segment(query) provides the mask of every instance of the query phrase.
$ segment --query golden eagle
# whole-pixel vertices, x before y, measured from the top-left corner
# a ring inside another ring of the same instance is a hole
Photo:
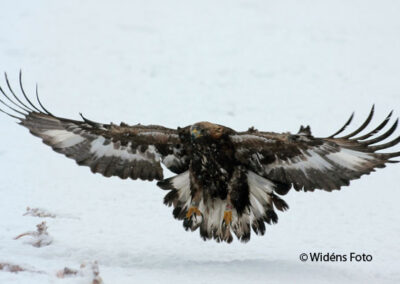
[[[398,120],[383,134],[377,135],[389,122],[392,112],[373,130],[365,134],[355,137],[368,126],[374,114],[374,106],[365,122],[356,130],[345,136],[337,137],[351,122],[353,114],[339,131],[326,138],[319,138],[312,136],[309,126],[300,128],[298,134],[265,132],[251,128],[243,132],[239,132],[224,126],[207,122],[201,122],[181,128],[172,129],[156,125],[103,124],[89,120],[82,116],[81,121],[58,117],[49,112],[41,103],[36,90],[37,106],[32,102],[25,93],[22,85],[20,72],[19,82],[22,96],[18,96],[12,89],[6,75],[7,92],[0,88],[3,98],[1,102],[10,109],[1,111],[15,118],[34,135],[39,137],[55,151],[75,160],[78,165],[88,166],[93,173],[100,173],[106,177],[117,176],[124,179],[158,180],[157,186],[169,192],[165,195],[164,203],[169,206],[173,206],[173,217],[183,221],[184,229],[194,231],[199,228],[200,236],[205,240],[213,238],[217,241],[232,242],[232,231],[239,240],[245,242],[250,239],[251,228],[257,234],[264,235],[266,228],[265,223],[276,223],[279,219],[274,209],[282,211],[288,209],[288,204],[278,196],[285,195],[292,187],[297,191],[312,191],[319,189],[330,191],[349,185],[349,181],[360,178],[364,174],[368,174],[376,168],[384,168],[386,163],[396,163],[392,158],[400,156],[400,152],[384,153],[376,152],[391,147],[400,142],[400,137],[383,144],[376,144],[388,137],[396,130]],[[163,180],[161,162],[176,175]]]

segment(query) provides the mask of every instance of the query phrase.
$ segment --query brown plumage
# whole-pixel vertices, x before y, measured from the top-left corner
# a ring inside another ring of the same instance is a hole
[[[374,112],[374,107],[365,122],[353,132],[341,137],[335,137],[343,132],[352,121],[353,116],[334,134],[326,138],[317,138],[312,135],[310,127],[301,127],[297,134],[264,132],[252,128],[244,132],[239,132],[221,125],[205,122],[201,122],[181,128],[173,129],[155,125],[102,124],[84,118],[80,121],[58,117],[50,113],[42,104],[37,96],[37,106],[32,102],[24,92],[20,77],[20,86],[22,97],[15,94],[6,76],[7,91],[0,89],[3,96],[0,102],[9,109],[1,111],[15,118],[34,135],[40,138],[55,151],[75,160],[79,165],[88,166],[92,172],[101,174],[107,177],[116,176],[126,179],[158,180],[158,186],[168,191],[164,199],[164,204],[174,207],[173,216],[182,221],[186,230],[199,230],[202,238],[229,242],[233,241],[232,232],[240,241],[249,241],[251,229],[257,234],[264,234],[266,229],[265,223],[270,224],[275,223],[279,220],[275,210],[285,211],[289,206],[277,195],[285,195],[292,187],[296,190],[311,191],[318,189],[329,191],[340,189],[351,181],[395,161],[393,158],[400,156],[400,152],[382,153],[377,151],[389,148],[400,142],[400,137],[386,143],[377,144],[392,135],[398,125],[398,120],[387,130],[378,135],[388,123],[393,113],[391,113],[373,130],[364,134],[360,134],[371,122]],[[163,180],[162,163],[177,175]]]

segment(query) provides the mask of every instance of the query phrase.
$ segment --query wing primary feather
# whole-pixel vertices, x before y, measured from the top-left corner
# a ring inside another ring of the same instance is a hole
[[[367,118],[363,124],[357,129],[351,133],[345,136],[339,138],[343,139],[347,139],[350,138],[359,133],[367,127],[371,120],[373,116],[374,112],[375,105],[373,105],[369,114]]]
[[[395,122],[390,129],[385,132],[385,133],[373,139],[368,140],[364,141],[363,141],[358,142],[364,145],[370,145],[381,141],[385,139],[391,135],[396,129],[398,125],[398,119],[399,121],[398,117]]]
[[[400,155],[400,151],[398,152],[384,154],[385,156],[390,158],[399,157]],[[397,161],[391,161],[394,162],[399,162]],[[389,162],[391,162],[390,160]]]
[[[337,135],[344,131],[351,122],[354,116],[354,112],[353,112],[345,124],[336,132],[335,133],[328,137],[326,138],[332,138]]]
[[[79,113],[79,114],[84,121],[85,122],[93,126],[94,126],[98,127],[100,124],[91,120],[88,119],[84,117],[82,113]]]
[[[0,108],[0,112],[2,112],[7,115],[11,117],[15,118],[21,121],[23,121],[23,119],[21,118],[11,114],[5,111]]]
[[[24,116],[28,115],[10,106],[6,103],[0,99],[0,102],[7,107],[15,112],[20,114]],[[8,114],[7,112],[3,111],[3,112]]]
[[[44,111],[48,114],[52,116],[55,116],[47,110],[43,105],[40,100],[38,93],[38,86],[36,83],[35,93],[36,91],[36,98],[39,104]]]
[[[22,70],[20,70],[19,75],[19,83],[21,91],[26,100],[34,109],[40,113],[42,113],[42,111],[33,104],[28,97],[25,92],[23,88],[22,81]]]
[[[29,110],[24,108],[20,105],[16,103],[7,96],[7,95],[1,87],[0,86],[0,91],[7,99],[9,101],[14,105],[21,109],[22,110],[27,112],[28,113],[31,111]]]
[[[397,138],[391,141],[380,145],[372,146],[369,147],[370,150],[375,152],[376,151],[388,148],[393,146],[399,143],[400,141],[400,136],[397,137]]]
[[[362,136],[355,138],[350,139],[353,140],[357,141],[366,139],[376,134],[382,129],[386,126],[390,119],[393,113],[393,109],[380,125],[370,132]]]
[[[20,104],[26,108],[28,112],[30,112],[35,111],[29,107],[22,102],[16,95],[12,89],[8,79],[7,73],[3,73],[5,74],[6,85],[7,83],[8,88],[14,97]]]

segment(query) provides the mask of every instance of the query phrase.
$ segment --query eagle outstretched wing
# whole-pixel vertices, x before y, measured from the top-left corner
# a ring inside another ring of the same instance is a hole
[[[0,87],[3,98],[0,102],[14,112],[14,114],[0,110],[19,120],[19,123],[29,129],[32,134],[41,138],[45,144],[51,146],[53,150],[75,160],[80,165],[89,166],[93,173],[100,173],[106,177],[117,176],[124,179],[129,178],[147,180],[163,180],[163,172],[160,162],[164,163],[170,170],[176,173],[181,173],[187,170],[189,162],[186,152],[181,143],[189,134],[188,127],[176,130],[156,125],[145,126],[140,124],[131,126],[124,123],[118,125],[97,123],[82,117],[82,121],[61,118],[53,115],[42,105],[36,91],[38,107],[27,97],[22,86],[20,72],[20,86],[25,102],[12,90],[6,74],[6,81],[9,92],[8,94]]]
[[[353,114],[342,128],[334,134],[326,138],[316,138],[312,136],[309,127],[301,127],[300,131],[296,134],[285,133],[281,134],[268,132],[260,132],[252,128],[245,132],[241,132],[230,136],[236,149],[236,159],[253,171],[277,184],[277,193],[286,194],[292,186],[297,190],[312,191],[316,189],[331,191],[345,185],[349,185],[349,182],[371,172],[376,168],[385,167],[385,163],[396,163],[392,158],[400,156],[400,152],[386,153],[378,153],[377,151],[389,148],[400,142],[400,137],[383,144],[375,145],[391,135],[395,130],[398,124],[398,120],[386,131],[375,138],[371,138],[386,126],[391,117],[392,111],[384,121],[373,130],[368,133],[358,137],[354,137],[365,129],[373,117],[374,109],[373,106],[367,119],[358,129],[343,137],[335,138],[338,134],[342,133],[352,120]]]
[[[89,166],[93,172],[100,173],[105,176],[149,180],[157,179],[159,188],[169,190],[164,199],[164,203],[169,206],[174,206],[173,216],[182,221],[185,228],[193,231],[200,227],[200,234],[205,240],[212,238],[218,241],[232,242],[232,231],[239,240],[246,242],[250,239],[251,228],[255,233],[263,235],[266,229],[265,223],[272,224],[278,222],[278,217],[274,209],[284,211],[289,208],[285,201],[275,194],[285,195],[293,186],[295,190],[313,191],[319,189],[330,191],[349,184],[349,182],[382,167],[387,163],[395,163],[394,157],[400,157],[400,151],[388,153],[379,151],[392,147],[400,142],[400,137],[388,142],[381,142],[392,135],[397,128],[398,120],[387,130],[382,131],[389,122],[392,112],[373,130],[365,134],[360,134],[371,122],[374,112],[374,106],[366,121],[356,130],[345,136],[337,137],[352,122],[353,114],[340,130],[327,138],[318,138],[313,136],[309,127],[301,127],[298,134],[263,132],[251,128],[245,132],[239,132],[221,125],[205,122],[200,122],[177,130],[155,125],[101,124],[82,117],[81,121],[62,118],[52,114],[41,104],[36,89],[37,106],[28,98],[22,86],[20,72],[20,97],[13,91],[6,75],[7,92],[0,88],[0,102],[9,110],[0,110],[15,118],[33,134],[39,137],[56,151],[73,159],[80,165]],[[164,180],[161,162],[177,175]]]

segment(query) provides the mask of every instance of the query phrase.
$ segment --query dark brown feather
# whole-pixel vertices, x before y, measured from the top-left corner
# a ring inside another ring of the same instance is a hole
[[[389,121],[391,112],[379,126],[372,131],[358,138],[349,139],[364,130],[371,120],[374,112],[373,106],[368,117],[362,125],[350,134],[340,138],[314,138],[309,129],[302,127],[298,135],[287,133],[260,132],[255,130],[230,135],[236,150],[235,158],[251,170],[277,184],[275,191],[279,194],[286,194],[291,185],[296,190],[312,191],[316,189],[323,189],[329,191],[340,189],[351,181],[371,172],[376,168],[384,167],[385,163],[392,162],[390,158],[397,157],[396,153],[379,154],[374,152],[383,149],[387,149],[400,143],[400,137],[381,145],[373,146],[369,145],[380,141],[388,137],[395,131],[398,121],[384,134],[372,139],[361,141],[357,139],[366,139],[380,132]],[[351,122],[352,116],[344,126],[331,137],[340,133]]]

